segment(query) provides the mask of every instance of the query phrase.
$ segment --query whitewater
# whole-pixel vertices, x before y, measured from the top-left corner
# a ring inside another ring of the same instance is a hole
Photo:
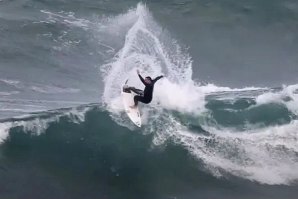
[[[68,100],[13,100],[13,96],[24,90],[49,95],[53,94],[57,95],[80,94],[81,88],[37,84],[24,86],[19,79],[0,78],[0,82],[15,90],[8,92],[0,92],[2,106],[0,110],[19,113],[10,117],[3,117],[0,121],[0,141],[2,146],[6,146],[17,133],[11,132],[19,131],[34,138],[47,135],[57,126],[75,126],[79,129],[89,129],[91,122],[97,117],[99,123],[103,122],[104,127],[97,133],[108,132],[116,132],[122,135],[121,131],[128,131],[127,136],[139,136],[150,141],[149,148],[145,151],[166,150],[173,145],[186,152],[194,164],[196,169],[219,180],[226,179],[234,179],[259,185],[272,186],[296,186],[298,181],[298,84],[282,85],[276,88],[250,86],[242,88],[234,88],[203,82],[196,78],[193,73],[194,64],[193,59],[188,52],[189,48],[185,46],[179,41],[155,19],[148,7],[142,3],[138,3],[135,7],[115,16],[106,16],[87,18],[77,16],[73,13],[65,12],[55,12],[45,9],[39,10],[45,19],[33,23],[50,25],[57,24],[69,27],[71,31],[79,30],[90,35],[97,41],[92,44],[97,45],[99,57],[105,61],[94,66],[103,85],[102,91],[94,103],[88,103],[81,99],[72,101]],[[148,105],[140,105],[143,123],[141,128],[134,126],[125,113],[120,93],[120,88],[129,77],[129,85],[142,89],[143,87],[136,74],[137,68],[142,75],[155,77],[162,74],[166,76],[156,84],[152,103]],[[60,47],[55,46],[53,50],[61,52],[79,41],[63,41]],[[121,163],[115,161],[109,169],[113,175],[120,175]],[[84,142],[90,130],[77,136],[76,143]],[[71,143],[73,138],[66,138],[67,142]],[[96,150],[96,144],[88,147]],[[101,139],[107,139],[107,143],[114,142],[107,138]],[[19,102],[19,108],[13,105]]]
[[[298,124],[295,118],[288,123],[268,125],[244,123],[245,127],[226,127],[216,123],[212,117],[212,112],[205,108],[207,102],[205,97],[211,94],[222,92],[232,95],[233,100],[237,100],[237,94],[260,91],[256,96],[250,96],[257,103],[246,108],[248,110],[266,104],[282,104],[296,117],[298,105],[297,85],[285,86],[278,92],[272,92],[266,88],[253,88],[233,89],[226,87],[219,87],[212,84],[203,85],[192,80],[192,59],[182,47],[175,40],[171,38],[170,33],[162,29],[154,20],[146,6],[140,3],[136,8],[130,10],[126,13],[115,17],[106,19],[104,23],[100,24],[101,28],[100,32],[109,33],[111,37],[117,37],[119,28],[116,24],[127,26],[127,31],[123,47],[108,64],[99,66],[104,80],[104,89],[102,97],[102,103],[110,112],[112,117],[118,124],[133,128],[128,119],[123,113],[123,107],[119,90],[124,81],[129,77],[133,86],[141,87],[136,74],[136,69],[140,70],[141,74],[155,76],[163,74],[167,77],[158,83],[155,90],[153,103],[148,106],[141,106],[143,117],[145,123],[142,132],[146,134],[150,133],[154,134],[153,145],[161,145],[170,140],[186,148],[197,159],[204,162],[206,168],[214,175],[218,177],[226,174],[230,174],[250,180],[268,184],[289,184],[295,182],[298,178],[298,154],[297,134]],[[45,129],[47,123],[54,119],[28,122],[24,121],[19,122],[1,123],[1,138],[3,142],[8,135],[8,130],[13,126],[23,126],[25,130],[29,128],[37,128],[37,133],[41,133],[39,128]],[[174,114],[174,110],[181,115],[186,115],[203,127],[209,133],[204,135],[190,130],[187,120],[183,122]],[[72,22],[64,20],[65,23],[87,29],[90,22],[77,19]],[[52,17],[57,17],[58,15],[42,11]],[[12,80],[11,84],[18,84]],[[77,21],[81,23],[73,23]]]

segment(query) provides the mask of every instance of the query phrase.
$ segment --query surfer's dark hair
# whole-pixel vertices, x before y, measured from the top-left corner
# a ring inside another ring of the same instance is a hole
[[[145,77],[151,80],[153,79],[149,76]]]

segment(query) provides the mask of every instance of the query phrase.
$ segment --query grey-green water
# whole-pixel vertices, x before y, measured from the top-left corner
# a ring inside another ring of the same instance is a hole
[[[232,0],[210,1],[205,0],[123,1],[57,1],[10,1],[2,0],[0,6],[0,198],[191,198],[297,198],[298,162],[298,95],[297,77],[298,31],[298,4],[295,0],[253,1]],[[140,106],[143,123],[142,128],[135,128],[124,112],[119,92],[121,86],[128,77],[131,85],[141,87],[136,75],[136,68],[144,75],[165,75],[164,79],[156,84],[152,104]]]

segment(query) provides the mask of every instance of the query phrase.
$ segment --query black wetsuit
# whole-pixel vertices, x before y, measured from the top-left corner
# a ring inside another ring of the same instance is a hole
[[[161,79],[164,76],[160,76],[156,77],[153,81],[152,79],[150,84],[146,83],[142,76],[140,75],[138,75],[140,79],[145,86],[144,92],[143,95],[136,95],[134,98],[135,105],[137,105],[139,101],[140,102],[147,104],[151,102],[152,101],[154,85],[155,84],[157,80]]]

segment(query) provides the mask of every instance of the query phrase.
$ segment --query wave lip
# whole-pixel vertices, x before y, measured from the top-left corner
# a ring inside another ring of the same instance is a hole
[[[85,119],[85,115],[89,110],[98,106],[97,104],[90,104],[86,105],[82,105],[77,107],[71,108],[64,108],[53,110],[43,111],[31,113],[28,113],[25,115],[0,120],[0,143],[3,143],[8,138],[10,130],[17,127],[22,128],[25,133],[28,132],[37,135],[44,133],[48,128],[51,123],[55,122],[59,122],[61,118],[66,117],[73,123],[82,123]]]
[[[287,85],[289,86],[284,85],[281,90],[274,92],[267,92],[257,97],[256,100],[257,104],[277,103],[283,104],[291,111],[295,114],[298,115],[298,84],[293,84],[295,85]]]

